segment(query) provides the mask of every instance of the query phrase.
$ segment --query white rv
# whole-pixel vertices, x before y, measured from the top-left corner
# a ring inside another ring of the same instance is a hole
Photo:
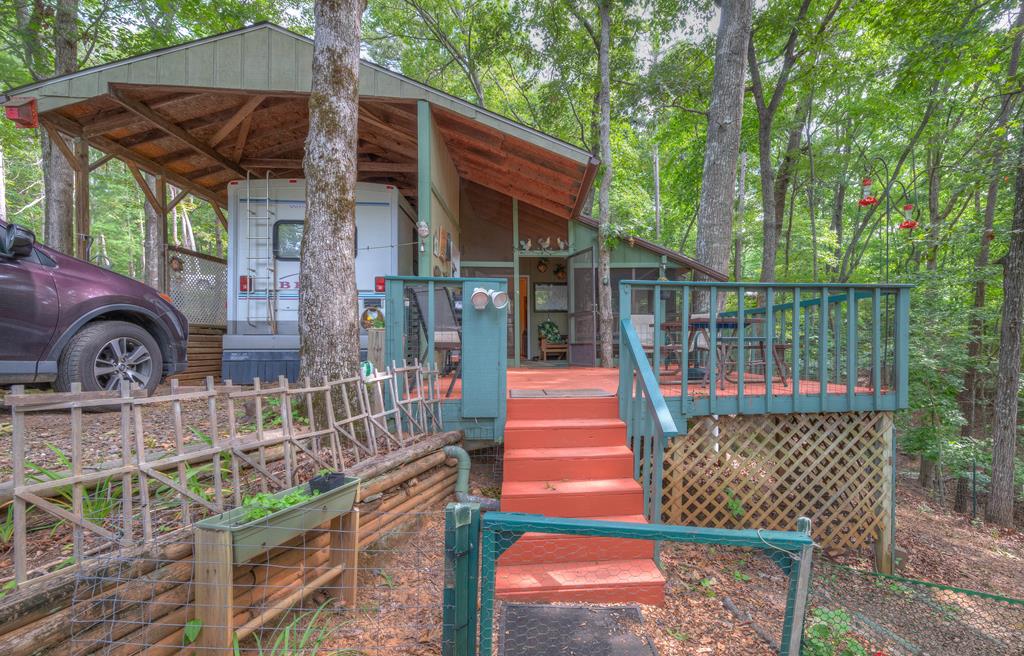
[[[222,376],[237,383],[250,383],[254,377],[272,381],[282,374],[295,381],[299,366],[298,305],[299,293],[299,260],[305,210],[305,181],[300,179],[232,181],[229,185],[227,319],[227,331],[223,341]],[[382,282],[384,275],[414,275],[417,256],[414,212],[396,188],[389,185],[359,183],[357,187],[356,232],[356,278],[361,312],[371,306],[383,307],[384,292]],[[365,332],[361,337],[361,349],[365,347]]]

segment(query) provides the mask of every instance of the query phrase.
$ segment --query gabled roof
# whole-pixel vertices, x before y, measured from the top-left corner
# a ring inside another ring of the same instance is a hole
[[[105,94],[109,83],[216,89],[308,94],[311,88],[313,40],[269,22],[262,22],[250,26],[96,66],[11,89],[0,95],[0,105],[17,96],[36,97],[40,114]],[[371,62],[361,60],[359,96],[415,100],[422,99],[494,129],[585,165],[594,158],[588,151],[433,88]]]
[[[702,273],[712,280],[723,281],[728,281],[728,275],[706,266],[692,258],[640,237],[632,236],[632,247],[640,248],[666,258],[688,268]],[[577,220],[591,228],[598,230],[599,222],[588,215],[581,214]]]

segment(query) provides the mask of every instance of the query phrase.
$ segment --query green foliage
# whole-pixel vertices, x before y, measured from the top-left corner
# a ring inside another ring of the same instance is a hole
[[[741,519],[745,513],[745,508],[742,502],[734,492],[732,489],[727,487],[725,493],[727,498],[726,505],[729,511],[735,519]]]
[[[276,512],[307,501],[318,495],[318,491],[310,494],[303,488],[299,488],[282,497],[278,497],[269,493],[261,493],[243,498],[243,507],[246,511],[241,523],[260,519]]]
[[[183,631],[185,642],[185,644],[192,644],[197,639],[203,625],[202,619],[196,618],[192,618],[186,622]]]
[[[325,606],[321,605],[316,611],[300,614],[276,631],[273,639],[265,645],[257,633],[255,650],[241,649],[236,636],[234,640],[234,655],[239,656],[243,653],[255,653],[259,656],[302,656],[319,653],[322,646],[330,635],[331,624],[327,618],[321,615]],[[355,656],[362,653],[354,650],[342,650],[335,653],[339,656]]]
[[[802,654],[806,656],[867,656],[867,651],[851,636],[852,630],[850,615],[843,610],[833,610],[822,608],[815,608],[812,612],[805,633]]]

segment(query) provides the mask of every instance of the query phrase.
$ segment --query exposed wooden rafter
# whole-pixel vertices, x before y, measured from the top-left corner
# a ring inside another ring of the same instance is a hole
[[[266,99],[266,96],[252,96],[224,123],[210,139],[207,144],[211,147],[215,147],[225,138],[247,117]]]
[[[108,92],[111,97],[127,109],[145,118],[154,125],[175,137],[201,154],[221,164],[225,167],[244,177],[246,173],[245,169],[206,144],[200,141],[187,131],[156,112],[143,103],[127,96],[120,87],[111,83],[108,87]]]

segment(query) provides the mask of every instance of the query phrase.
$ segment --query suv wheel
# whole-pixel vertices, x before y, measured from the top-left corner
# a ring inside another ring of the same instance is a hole
[[[134,324],[117,321],[105,321],[88,325],[73,337],[61,356],[58,365],[58,376],[53,386],[59,391],[69,391],[72,382],[81,382],[84,391],[118,390],[122,380],[139,386],[152,393],[160,381],[164,362],[158,343],[146,330]]]

